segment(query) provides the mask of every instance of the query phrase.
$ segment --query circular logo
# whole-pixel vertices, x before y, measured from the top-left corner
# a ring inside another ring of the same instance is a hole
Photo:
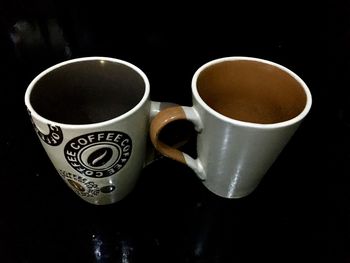
[[[132,142],[129,136],[123,132],[109,131],[104,131],[102,132],[98,132],[82,135],[71,140],[65,145],[64,152],[67,162],[78,172],[90,177],[99,178],[110,176],[116,173],[124,167],[130,157],[132,149]]]
[[[30,112],[28,109],[28,111],[30,118],[30,119],[35,130],[40,139],[47,144],[53,146],[57,146],[61,144],[63,140],[63,134],[62,129],[58,126],[47,124],[48,128],[48,133],[46,134],[40,131],[34,122]]]
[[[70,185],[74,192],[75,192],[81,196],[86,197],[92,197],[97,196],[101,192],[98,186],[98,185],[79,175],[72,174],[68,172],[59,169],[59,173],[66,182]]]
[[[61,144],[63,140],[63,134],[61,129],[59,126],[55,126],[48,124],[49,132],[50,133],[46,134],[42,133],[35,125],[35,129],[38,135],[41,139],[43,141],[48,144],[52,146],[57,146]]]

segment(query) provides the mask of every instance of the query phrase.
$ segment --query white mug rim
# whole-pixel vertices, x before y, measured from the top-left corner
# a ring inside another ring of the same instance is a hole
[[[109,57],[97,56],[92,56],[88,57],[83,57],[67,60],[54,65],[46,69],[36,76],[30,83],[25,93],[25,104],[27,108],[30,112],[31,116],[41,122],[52,125],[67,129],[86,129],[97,128],[110,125],[111,124],[129,117],[131,115],[140,109],[144,104],[148,100],[150,92],[150,86],[149,81],[145,73],[139,68],[133,64],[129,62],[119,59]],[[32,91],[36,84],[42,77],[56,69],[64,66],[69,64],[86,61],[98,61],[96,60],[104,61],[108,61],[114,63],[122,64],[130,68],[140,75],[144,82],[144,93],[141,99],[133,108],[126,112],[113,118],[109,119],[105,121],[98,122],[85,124],[70,124],[57,122],[46,118],[42,116],[37,112],[33,108],[30,101],[30,96]]]
[[[299,76],[289,69],[281,65],[271,61],[263,59],[253,57],[241,56],[233,56],[229,57],[225,57],[212,60],[204,64],[196,70],[195,74],[193,75],[191,84],[192,88],[192,93],[195,99],[205,110],[219,119],[225,122],[242,126],[255,128],[270,129],[279,128],[289,126],[296,123],[301,121],[309,112],[312,104],[312,98],[311,93],[309,89],[306,84]],[[238,61],[240,60],[249,61],[253,61],[270,65],[276,67],[285,72],[292,77],[300,84],[304,91],[306,96],[306,102],[304,107],[302,111],[296,116],[288,120],[280,122],[265,124],[242,121],[231,118],[224,115],[216,111],[209,106],[201,97],[198,92],[197,87],[197,81],[200,74],[203,70],[213,65],[224,62],[229,61]]]

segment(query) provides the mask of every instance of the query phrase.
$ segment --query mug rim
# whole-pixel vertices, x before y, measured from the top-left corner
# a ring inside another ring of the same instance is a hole
[[[224,57],[212,60],[204,64],[196,70],[192,78],[191,87],[192,85],[192,93],[194,97],[201,106],[208,112],[223,121],[241,126],[259,128],[267,129],[278,128],[288,126],[296,123],[300,121],[307,115],[311,108],[312,102],[312,96],[310,91],[308,87],[304,81],[295,73],[289,69],[281,65],[271,61],[264,59],[257,58],[253,57],[241,56],[232,56],[230,57]],[[223,62],[232,61],[243,61],[252,61],[270,65],[279,69],[283,71],[289,75],[300,84],[303,89],[306,96],[306,101],[305,105],[303,109],[299,114],[292,118],[288,120],[280,122],[264,124],[238,120],[226,116],[218,112],[213,109],[203,100],[199,94],[197,87],[197,81],[199,76],[202,71],[209,67]]]
[[[57,125],[62,128],[69,129],[85,129],[96,128],[109,125],[117,121],[123,120],[131,115],[141,108],[148,99],[150,92],[150,86],[149,81],[145,73],[139,68],[133,64],[129,62],[119,59],[109,57],[97,56],[92,56],[88,57],[83,57],[72,59],[67,60],[56,64],[46,69],[39,74],[31,81],[26,90],[25,95],[25,104],[31,115],[33,117],[39,121],[48,124]],[[140,75],[144,82],[144,93],[140,101],[132,108],[128,111],[120,115],[110,119],[104,121],[92,123],[84,124],[68,124],[50,120],[42,116],[33,108],[31,103],[30,98],[32,91],[39,80],[46,75],[56,69],[65,66],[69,64],[86,61],[106,61],[114,63],[122,64],[130,68]]]

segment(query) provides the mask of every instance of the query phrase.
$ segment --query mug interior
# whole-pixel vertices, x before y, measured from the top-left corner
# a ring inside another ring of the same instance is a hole
[[[206,104],[215,111],[232,119],[247,122],[262,124],[270,124],[277,123],[289,120],[299,115],[305,107],[307,102],[307,97],[304,89],[301,83],[285,70],[271,64],[253,60],[233,60],[219,62],[206,67],[198,76],[196,85],[199,95]]]
[[[107,60],[99,59],[94,60],[85,60],[68,63],[50,70],[35,82],[30,94],[29,99],[32,108],[40,115],[49,120],[65,124],[89,124],[101,122],[115,118],[133,109],[142,99],[146,91],[146,85],[144,80],[140,74],[132,68],[125,64]]]

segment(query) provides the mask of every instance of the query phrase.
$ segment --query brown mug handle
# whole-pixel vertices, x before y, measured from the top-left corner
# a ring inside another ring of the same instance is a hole
[[[150,128],[150,137],[153,144],[156,149],[162,154],[167,157],[187,165],[194,170],[200,179],[204,180],[206,176],[205,177],[205,172],[199,158],[194,159],[187,154],[181,151],[166,144],[159,140],[159,135],[162,129],[168,124],[174,121],[181,120],[187,120],[193,122],[195,126],[196,131],[199,132],[202,130],[202,123],[198,112],[192,107],[178,106],[174,107],[168,108],[159,112],[154,118],[151,123]]]

